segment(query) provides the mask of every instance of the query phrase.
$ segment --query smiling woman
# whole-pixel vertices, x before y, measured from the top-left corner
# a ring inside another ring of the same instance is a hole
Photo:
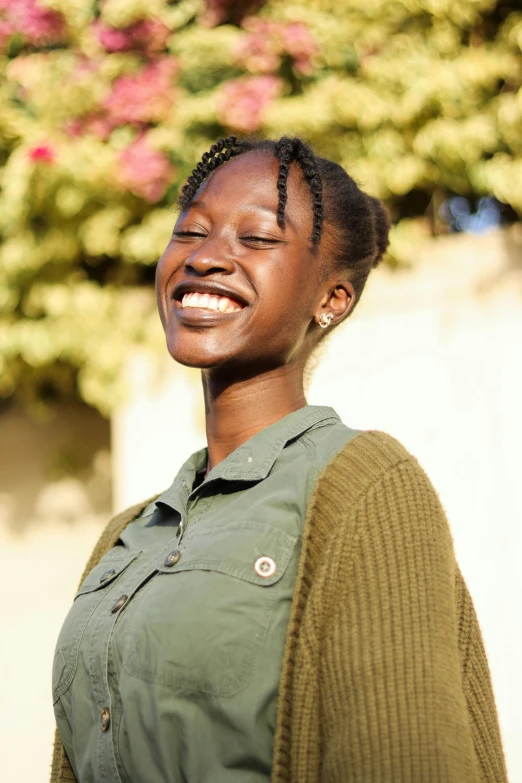
[[[502,783],[507,780],[489,672],[473,605],[455,560],[451,536],[441,503],[419,463],[391,435],[348,428],[331,408],[307,405],[302,382],[306,363],[325,335],[352,312],[369,274],[387,249],[389,221],[382,203],[365,194],[341,167],[320,157],[298,138],[246,143],[231,137],[218,141],[195,168],[180,196],[180,215],[156,271],[157,304],[172,359],[202,370],[208,446],[187,459],[168,490],[111,520],[91,556],[79,590],[59,636],[53,670],[53,695],[58,728],[51,781],[150,783],[269,783]]]

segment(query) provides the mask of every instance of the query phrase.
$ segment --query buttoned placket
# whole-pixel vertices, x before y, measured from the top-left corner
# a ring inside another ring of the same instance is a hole
[[[191,526],[196,523],[206,515],[213,501],[214,495],[202,496],[199,490],[203,487],[207,488],[209,483],[201,485],[192,491],[187,481],[181,478],[176,483],[178,488],[183,494],[183,498],[173,498],[168,505],[180,514],[180,520],[176,534],[179,545],[189,525]]]
[[[96,702],[99,718],[97,752],[97,780],[101,783],[122,783],[116,759],[115,746],[120,715],[115,710],[116,704],[110,693],[110,678],[112,658],[111,644],[115,627],[121,613],[137,592],[150,578],[154,578],[159,560],[173,550],[176,539],[174,537],[170,542],[145,560],[141,566],[130,576],[121,581],[117,580],[104,597],[99,607],[98,616],[91,634],[89,649],[88,670],[92,689]],[[113,610],[122,596],[128,596],[119,609]]]

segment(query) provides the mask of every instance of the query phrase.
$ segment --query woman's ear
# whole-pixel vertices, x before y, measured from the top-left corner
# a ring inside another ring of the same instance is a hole
[[[330,286],[324,296],[321,300],[319,308],[316,314],[316,321],[325,316],[329,319],[329,323],[334,325],[343,320],[354,306],[356,297],[353,286],[350,281],[340,280],[336,280],[334,284]]]

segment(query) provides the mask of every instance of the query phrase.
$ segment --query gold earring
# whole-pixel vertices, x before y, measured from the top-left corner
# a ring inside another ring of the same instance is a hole
[[[327,328],[330,324],[334,317],[332,313],[328,313],[322,313],[319,318],[318,321],[319,325],[323,328]]]

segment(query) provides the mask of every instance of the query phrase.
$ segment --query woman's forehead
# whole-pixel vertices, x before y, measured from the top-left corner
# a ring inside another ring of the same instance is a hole
[[[269,150],[247,152],[222,165],[213,172],[201,186],[194,200],[209,205],[216,202],[222,206],[227,205],[240,207],[246,204],[261,205],[273,211],[277,209],[279,201],[277,182],[279,171],[279,161]],[[287,201],[285,214],[289,219],[309,218],[311,211],[310,195],[299,166],[295,163],[291,165],[287,183]]]
[[[248,152],[232,159],[215,170],[202,185],[200,192],[205,192],[206,197],[212,196],[217,197],[240,195],[243,197],[264,192],[271,194],[277,199],[277,179],[279,167],[279,161],[269,153]]]

